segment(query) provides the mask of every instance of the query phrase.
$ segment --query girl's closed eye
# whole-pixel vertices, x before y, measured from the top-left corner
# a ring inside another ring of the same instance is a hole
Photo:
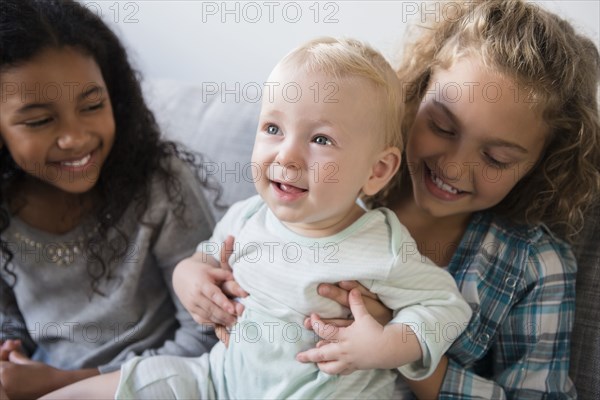
[[[444,127],[437,123],[432,119],[429,119],[428,122],[429,128],[435,132],[435,133],[446,136],[454,136],[455,134],[451,129]]]
[[[90,112],[98,110],[104,108],[105,103],[104,100],[98,102],[85,107],[84,107],[82,111],[85,112]]]
[[[489,153],[488,152],[484,152],[484,159],[485,157],[487,163],[491,166],[498,169],[505,169],[511,166],[513,162],[507,162],[501,161],[494,157]]]
[[[41,117],[28,120],[24,121],[22,124],[29,128],[36,128],[41,127],[48,124],[53,121],[53,117],[47,116],[43,116],[45,117]]]
[[[329,138],[326,136],[322,135],[318,135],[313,138],[313,142],[319,145],[328,146],[333,145],[333,141]]]

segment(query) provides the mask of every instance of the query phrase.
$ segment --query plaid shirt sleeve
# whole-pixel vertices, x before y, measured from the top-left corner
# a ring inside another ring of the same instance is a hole
[[[481,328],[458,339],[449,353],[449,364],[440,392],[440,399],[570,399],[576,397],[574,386],[568,376],[570,348],[570,335],[574,318],[576,265],[574,257],[568,247],[545,233],[532,242],[521,240],[506,253],[500,252],[487,263],[473,263],[469,268],[478,270],[478,279],[489,279],[494,283],[477,285],[477,298],[481,299]],[[504,254],[512,255],[522,253],[520,277],[503,273],[508,269],[515,273],[514,257],[509,260]],[[482,269],[495,268],[499,269],[497,273],[481,275]],[[468,273],[455,275],[460,288],[462,278],[468,279]],[[478,353],[475,349],[481,341],[490,343]],[[506,286],[514,287],[514,291],[501,289]],[[505,243],[504,237],[499,240]]]

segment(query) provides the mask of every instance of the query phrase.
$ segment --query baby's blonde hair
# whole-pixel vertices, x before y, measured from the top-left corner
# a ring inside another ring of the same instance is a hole
[[[405,136],[413,122],[418,106],[424,95],[434,68],[447,68],[463,56],[478,55],[485,66],[515,81],[519,88],[526,88],[530,97],[549,128],[544,150],[537,164],[493,210],[518,222],[545,223],[564,238],[571,239],[582,228],[584,210],[598,199],[600,189],[599,158],[600,128],[598,102],[598,86],[600,59],[597,48],[592,41],[578,34],[568,22],[536,5],[517,0],[480,0],[444,7],[444,17],[425,26],[418,39],[405,49],[398,75],[402,82],[406,113],[401,127]]]
[[[400,127],[403,111],[403,105],[398,77],[392,67],[380,53],[368,45],[358,40],[341,38],[321,37],[312,40],[295,49],[284,57],[279,64],[291,64],[305,68],[309,71],[322,73],[335,79],[356,78],[364,78],[373,85],[376,90],[382,108],[379,115],[384,127],[383,137],[386,146],[394,146],[402,150],[403,146]]]

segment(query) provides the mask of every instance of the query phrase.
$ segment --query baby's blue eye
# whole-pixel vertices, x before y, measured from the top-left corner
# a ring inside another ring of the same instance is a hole
[[[331,145],[333,144],[331,140],[325,136],[318,136],[313,139],[315,143],[319,144],[320,145]]]
[[[267,129],[267,133],[271,135],[275,135],[279,133],[279,128],[275,125],[268,125]]]

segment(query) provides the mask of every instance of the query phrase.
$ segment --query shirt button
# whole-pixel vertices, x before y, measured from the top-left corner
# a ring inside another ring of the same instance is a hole
[[[506,287],[507,285],[510,288],[514,288],[516,285],[516,279],[512,277],[510,277],[505,280]]]
[[[480,341],[485,344],[486,343],[490,340],[490,336],[486,333],[483,333],[480,338]]]

